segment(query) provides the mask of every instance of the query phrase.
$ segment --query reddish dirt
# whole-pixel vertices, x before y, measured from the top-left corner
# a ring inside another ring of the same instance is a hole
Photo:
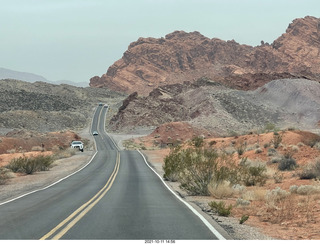
[[[39,154],[49,155],[53,153],[53,151],[69,147],[71,140],[78,140],[82,139],[75,133],[70,131],[43,133],[34,132],[19,130],[15,130],[5,135],[7,136],[0,137],[0,166],[4,166],[9,163],[12,159],[27,156],[25,157],[30,157],[35,156]]]
[[[9,153],[27,152],[37,150],[41,150],[43,145],[45,150],[52,150],[53,147],[60,147],[65,148],[69,146],[72,140],[79,140],[80,138],[75,132],[67,131],[44,133],[33,132],[21,130],[15,130],[8,133],[6,136],[0,137],[0,154]]]

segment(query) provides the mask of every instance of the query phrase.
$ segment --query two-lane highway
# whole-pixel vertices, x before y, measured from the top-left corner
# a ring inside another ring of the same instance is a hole
[[[95,136],[97,152],[89,164],[77,173],[50,187],[33,193],[8,203],[0,205],[0,239],[130,239],[225,239],[219,234],[211,229],[183,203],[167,189],[161,180],[148,166],[138,151],[120,151],[110,138],[105,132],[105,116],[108,108],[98,105],[92,123],[92,131],[98,131],[99,135]]]

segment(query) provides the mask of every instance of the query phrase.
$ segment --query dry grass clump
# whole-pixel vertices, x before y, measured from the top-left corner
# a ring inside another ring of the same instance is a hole
[[[72,148],[60,149],[57,147],[56,146],[53,150],[54,154],[54,156],[53,156],[55,160],[61,159],[64,158],[68,158],[74,156],[78,150],[79,149]]]
[[[231,186],[230,182],[226,181],[221,182],[223,183],[217,184],[214,182],[211,184],[209,184],[208,188],[210,195],[218,199],[230,198],[236,194],[236,190]]]
[[[12,178],[13,177],[12,172],[8,169],[4,167],[0,167],[0,185],[2,185],[6,183],[8,179]]]

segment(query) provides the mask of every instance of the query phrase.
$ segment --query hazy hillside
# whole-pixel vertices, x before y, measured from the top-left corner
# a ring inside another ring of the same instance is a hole
[[[67,80],[51,81],[40,75],[34,74],[33,73],[16,71],[8,69],[2,68],[0,66],[0,80],[3,79],[11,79],[24,81],[31,82],[41,81],[53,84],[66,84],[81,87],[88,87],[90,83],[86,82],[75,82]]]
[[[68,85],[55,85],[43,82],[39,82],[31,83],[7,79],[5,80],[0,80],[0,128],[22,128],[45,132],[46,131],[53,131],[67,129],[77,129],[85,127],[91,119],[94,107],[100,102],[115,106],[125,97],[118,93],[109,91],[108,89],[89,88],[81,88]]]
[[[0,79],[12,79],[25,81],[30,82],[41,81],[45,82],[49,82],[47,79],[42,76],[31,73],[25,72],[21,72],[3,68],[0,68]]]

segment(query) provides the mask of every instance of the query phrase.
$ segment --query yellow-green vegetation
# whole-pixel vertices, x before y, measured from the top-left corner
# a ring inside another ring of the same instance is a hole
[[[216,202],[217,201],[213,201],[208,203],[209,207],[210,205],[211,210],[215,211],[220,216],[228,217],[231,213],[232,207],[232,205],[230,205],[226,206],[226,203],[222,201]]]
[[[176,181],[180,182],[180,187],[185,190],[191,195],[210,195],[210,189],[218,188],[218,186],[227,181],[230,185],[238,184],[242,184],[246,186],[264,185],[267,178],[265,165],[255,165],[247,161],[244,157],[239,164],[236,163],[233,156],[210,148],[209,149],[202,147],[191,147],[184,149],[177,147],[173,148],[169,154],[165,157],[163,169],[164,171],[164,179],[171,181]]]
[[[32,174],[35,172],[40,171],[44,171],[49,170],[53,162],[53,160],[52,156],[47,156],[39,155],[35,157],[22,157],[16,158],[10,161],[10,163],[5,167],[15,173],[20,172],[18,173]]]

